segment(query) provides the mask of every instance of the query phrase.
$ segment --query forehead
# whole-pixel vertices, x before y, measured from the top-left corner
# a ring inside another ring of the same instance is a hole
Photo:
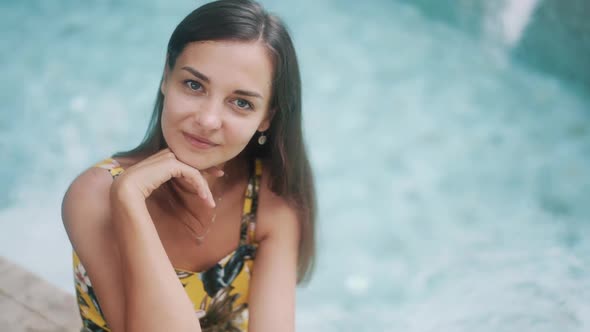
[[[202,41],[189,43],[177,59],[174,70],[179,71],[182,67],[187,66],[194,68],[209,78],[212,85],[236,89],[258,90],[266,98],[269,94],[271,86],[273,66],[268,50],[261,42],[222,41]]]

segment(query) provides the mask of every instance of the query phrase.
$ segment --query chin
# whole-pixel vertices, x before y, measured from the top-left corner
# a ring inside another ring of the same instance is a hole
[[[178,144],[168,144],[171,151],[175,154],[177,159],[182,162],[186,164],[199,170],[203,170],[215,165],[217,158],[211,154],[207,153],[201,153],[197,151],[190,150],[183,146]]]
[[[179,160],[199,170],[204,170],[214,166],[218,165],[224,161],[220,161],[213,157],[205,154],[201,155],[197,152],[191,152],[193,151],[176,156]]]
[[[233,147],[232,151],[228,151],[228,146],[222,145],[211,148],[212,149],[202,150],[194,149],[193,147],[185,145],[183,140],[182,142],[175,141],[168,145],[179,160],[186,164],[199,170],[204,170],[216,166],[222,165],[238,155],[242,151],[239,148]],[[241,148],[245,148],[245,144],[244,146]]]

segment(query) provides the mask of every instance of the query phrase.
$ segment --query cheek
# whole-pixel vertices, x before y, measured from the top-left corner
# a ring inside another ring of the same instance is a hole
[[[229,140],[231,140],[234,144],[245,145],[255,133],[256,127],[248,121],[235,121],[229,120],[224,122],[225,128],[225,134]]]
[[[178,127],[180,122],[184,121],[199,107],[197,99],[192,99],[185,96],[180,95],[171,95],[170,97],[166,97],[164,100],[162,116],[162,125],[164,133],[172,127]]]
[[[162,130],[165,140],[170,144],[174,130],[186,115],[187,111],[187,107],[183,103],[182,99],[178,98],[171,98],[172,96],[164,98],[163,109],[161,117],[161,122]]]
[[[198,107],[198,103],[199,99],[190,97],[177,92],[173,89],[169,89],[169,93],[164,99],[164,111],[170,119],[179,116],[185,115],[193,110]]]

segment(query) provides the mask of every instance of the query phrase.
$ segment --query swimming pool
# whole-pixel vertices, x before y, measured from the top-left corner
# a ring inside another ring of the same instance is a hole
[[[300,331],[586,331],[590,329],[590,132],[589,96],[574,92],[569,83],[512,60],[505,47],[430,17],[404,2],[386,1],[365,2],[304,0],[297,6],[282,1],[263,2],[284,17],[292,31],[300,58],[304,84],[305,129],[320,192],[319,263],[313,282],[298,293],[297,325]],[[0,145],[4,160],[0,172],[0,254],[22,264],[67,291],[73,292],[69,244],[60,221],[60,202],[67,185],[83,169],[106,155],[134,146],[143,135],[163,65],[164,49],[172,28],[196,3],[189,1],[141,1],[45,2],[37,1],[4,3],[0,16],[3,45],[0,66],[5,79],[0,93],[5,102],[0,115]]]

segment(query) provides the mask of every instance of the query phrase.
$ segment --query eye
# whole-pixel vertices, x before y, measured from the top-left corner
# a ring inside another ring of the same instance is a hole
[[[202,86],[199,82],[192,80],[187,80],[184,82],[186,86],[190,89],[194,91],[197,91],[201,89],[202,87]]]
[[[241,109],[253,109],[253,105],[251,103],[244,99],[236,99],[234,102],[235,105],[237,106]]]

